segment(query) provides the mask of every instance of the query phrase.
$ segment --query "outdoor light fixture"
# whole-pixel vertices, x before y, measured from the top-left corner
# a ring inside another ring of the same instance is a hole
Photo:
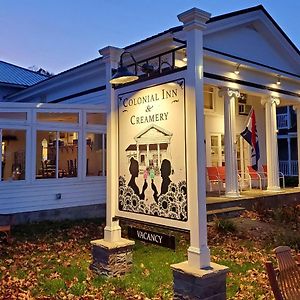
[[[159,67],[159,71],[162,72],[164,72],[168,70],[172,70],[173,68],[171,64],[167,61],[163,61],[160,65]],[[168,66],[164,68],[163,67],[164,65]]]
[[[140,67],[142,72],[146,74],[150,74],[154,72],[155,70],[154,71],[154,66],[147,63],[145,63],[141,66]]]
[[[137,64],[135,59],[131,53],[127,51],[126,51],[122,53],[120,57],[119,67],[117,68],[116,72],[112,77],[110,81],[111,84],[124,84],[138,80],[139,78],[137,75]],[[123,57],[125,54],[129,54],[132,59],[134,63],[135,71],[135,73],[130,72],[127,67],[123,66]]]
[[[237,64],[235,69],[234,72],[237,76],[240,72],[239,69],[240,68],[240,64]]]
[[[185,62],[187,62],[188,58],[187,60],[187,54],[185,49],[184,52],[184,56],[182,60]]]
[[[276,84],[279,85],[281,84],[281,79],[279,74],[277,77],[277,79]]]

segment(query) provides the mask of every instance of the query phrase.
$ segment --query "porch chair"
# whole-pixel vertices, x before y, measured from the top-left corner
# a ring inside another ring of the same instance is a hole
[[[266,179],[257,171],[251,166],[247,166],[249,177],[250,175],[249,185],[250,183],[250,189],[252,189],[252,181],[255,181],[259,183],[259,187],[262,191],[263,184],[262,186],[262,181]]]
[[[217,168],[220,180],[223,182],[221,183],[225,183],[226,181],[226,171],[225,166],[218,166]]]
[[[272,262],[268,261],[265,263],[266,269],[271,287],[275,298],[275,300],[300,300],[300,266],[299,268],[300,258],[298,254],[298,258],[299,264],[294,260],[291,254],[291,249],[286,246],[281,246],[274,249],[278,264],[278,269],[274,269]]]
[[[226,183],[226,167],[224,166],[219,166],[217,167],[218,171],[219,177],[221,181],[222,185],[224,183]],[[242,192],[242,187],[243,189],[242,183],[242,179],[241,174],[237,173],[238,187],[241,192]]]
[[[285,187],[285,177],[283,173],[281,172],[279,172],[279,180],[282,179],[282,185],[284,189]],[[263,172],[266,179],[267,179],[267,165],[262,165],[263,169]]]
[[[212,184],[213,184],[217,183],[218,187],[219,195],[221,194],[221,187],[222,181],[219,175],[218,168],[216,167],[206,167],[207,171],[207,179],[208,177],[210,191],[212,191]]]

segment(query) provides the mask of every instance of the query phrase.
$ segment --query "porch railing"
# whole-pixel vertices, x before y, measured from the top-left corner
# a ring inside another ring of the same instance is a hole
[[[297,160],[285,161],[281,160],[280,162],[279,160],[279,168],[280,172],[281,172],[286,176],[298,176],[298,162]]]
[[[289,124],[288,120],[289,116],[288,114],[277,114],[277,125],[278,129],[287,129],[289,128]]]

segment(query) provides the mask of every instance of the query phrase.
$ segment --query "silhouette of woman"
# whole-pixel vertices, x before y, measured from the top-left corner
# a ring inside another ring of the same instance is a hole
[[[168,192],[168,187],[171,182],[171,181],[169,177],[171,174],[171,164],[169,160],[168,159],[164,159],[162,162],[161,167],[161,176],[162,178],[161,191],[160,195],[165,194]],[[155,185],[153,180],[152,179],[151,187],[154,192],[153,196],[156,202],[158,202],[158,198],[159,198],[157,189]]]
[[[135,180],[138,176],[139,172],[139,166],[138,161],[133,158],[131,158],[130,161],[129,171],[131,175],[131,178],[128,184],[128,186],[132,188],[135,194],[142,200],[146,199],[145,198],[145,194],[144,193],[148,186],[147,182],[145,179],[144,184],[142,189],[142,193],[140,194],[139,188],[136,183]]]

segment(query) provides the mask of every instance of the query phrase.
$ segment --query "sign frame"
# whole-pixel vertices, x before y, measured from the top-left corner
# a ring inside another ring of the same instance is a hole
[[[184,176],[185,174],[185,181],[186,185],[188,181],[187,174],[187,156],[188,156],[186,144],[186,124],[187,120],[186,99],[186,84],[184,76],[177,76],[173,79],[156,81],[153,85],[149,85],[149,82],[144,82],[140,84],[135,85],[135,90],[132,86],[116,89],[117,93],[116,98],[118,102],[117,108],[118,122],[117,126],[118,128],[118,177],[120,173],[120,119],[119,98],[127,94],[133,94],[137,92],[161,86],[168,84],[175,84],[179,85],[180,81],[183,86],[183,113],[182,111],[183,119],[184,151],[184,155],[183,159],[185,167]],[[116,211],[116,216],[150,223],[158,224],[171,227],[185,229],[189,229],[189,202],[188,195],[186,195],[186,206],[187,204],[186,213],[187,215],[186,220],[182,220],[174,219],[152,215],[121,210],[119,208],[119,199],[117,200]],[[188,190],[186,186],[186,194]],[[118,193],[119,196],[119,190]]]

